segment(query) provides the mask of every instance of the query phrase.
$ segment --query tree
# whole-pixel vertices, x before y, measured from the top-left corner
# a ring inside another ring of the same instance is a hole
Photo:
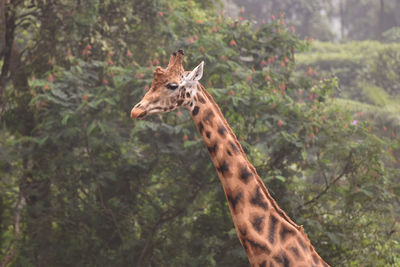
[[[253,16],[258,22],[263,21],[270,21],[274,19],[274,17],[285,14],[284,15],[287,21],[294,26],[301,38],[305,38],[310,36],[322,40],[330,40],[334,38],[333,33],[329,25],[329,17],[330,13],[329,10],[333,7],[331,1],[324,0],[312,1],[293,1],[289,0],[283,1],[260,1],[248,0],[246,1],[234,1],[238,6],[242,8],[240,16],[251,18]]]
[[[340,2],[343,7],[341,14],[341,26],[344,30],[344,38],[352,40],[362,40],[371,39],[382,40],[382,33],[393,27],[398,27],[399,25],[397,20],[396,9],[398,5],[398,1],[391,0],[371,1],[346,1],[344,0]]]

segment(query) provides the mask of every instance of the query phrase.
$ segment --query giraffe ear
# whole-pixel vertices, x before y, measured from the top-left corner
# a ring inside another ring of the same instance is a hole
[[[190,82],[194,82],[200,80],[202,77],[203,73],[204,61],[202,61],[186,78],[186,80]]]

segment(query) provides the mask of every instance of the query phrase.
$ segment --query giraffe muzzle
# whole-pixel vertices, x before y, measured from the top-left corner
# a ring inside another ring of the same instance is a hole
[[[147,111],[137,107],[134,107],[131,111],[131,118],[134,119],[140,119],[144,118],[147,114]]]

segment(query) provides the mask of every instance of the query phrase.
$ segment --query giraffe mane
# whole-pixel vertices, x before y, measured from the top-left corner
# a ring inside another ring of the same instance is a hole
[[[304,232],[303,227],[298,225],[288,217],[284,211],[279,207],[275,200],[270,194],[265,185],[258,174],[255,168],[248,160],[246,156],[244,157],[250,167],[251,171],[255,174],[257,182],[261,188],[264,193],[271,202],[272,205],[278,214],[279,214],[289,223],[303,234],[310,243],[311,243],[308,238],[307,234]],[[237,140],[236,136],[228,124],[219,107],[215,102],[212,97],[204,87],[203,85],[199,83],[201,89],[215,109],[218,113],[223,122],[224,125],[228,132],[234,136],[234,141],[236,145],[240,150],[241,153],[245,155],[245,153],[242,147],[238,141]]]

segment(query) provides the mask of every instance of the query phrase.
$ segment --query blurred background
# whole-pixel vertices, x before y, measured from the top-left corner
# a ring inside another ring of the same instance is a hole
[[[166,0],[0,0],[0,266],[250,266],[238,239],[216,171],[189,114],[184,110],[149,117],[144,121],[132,121],[129,116],[131,109],[150,88],[155,66],[167,66],[169,54],[179,49],[185,49],[184,67],[188,71],[204,60],[205,68],[202,83],[214,98],[259,174],[279,204],[296,223],[302,225],[319,254],[332,266],[400,266],[399,202],[400,188],[400,1],[392,0],[269,0],[226,0],[222,1]]]

